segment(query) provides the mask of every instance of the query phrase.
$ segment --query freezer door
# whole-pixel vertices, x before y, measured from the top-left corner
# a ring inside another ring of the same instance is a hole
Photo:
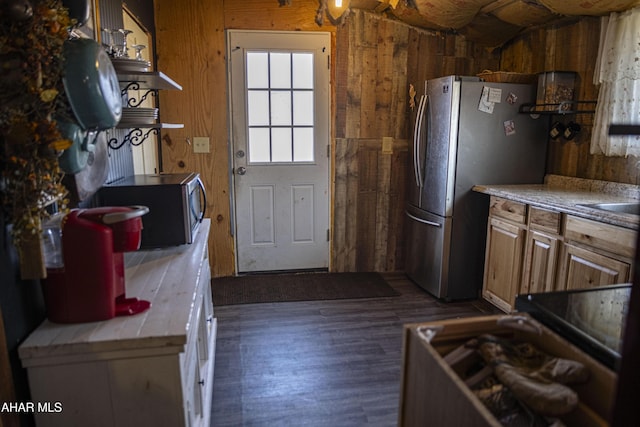
[[[418,285],[433,295],[439,298],[446,298],[446,288],[449,259],[449,250],[451,230],[451,218],[441,217],[407,206],[405,213],[407,217],[406,253],[405,266],[406,274]]]

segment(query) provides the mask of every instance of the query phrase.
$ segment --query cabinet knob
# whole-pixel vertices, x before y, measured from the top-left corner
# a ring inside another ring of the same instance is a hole
[[[198,380],[198,384],[202,386],[204,386],[205,382],[202,378],[199,382]]]
[[[213,321],[213,317],[211,315],[207,317],[206,322],[212,323],[211,322]]]

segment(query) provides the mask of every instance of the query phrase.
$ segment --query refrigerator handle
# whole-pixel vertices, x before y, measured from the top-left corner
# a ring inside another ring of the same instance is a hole
[[[425,95],[422,109],[420,127],[420,132],[418,140],[418,159],[417,166],[418,178],[420,182],[420,187],[424,186],[422,185],[424,179],[422,175],[423,167],[423,163],[426,163],[426,152],[424,156],[420,156],[421,143],[428,144],[428,133],[423,140],[422,135],[422,129],[425,124],[425,118],[426,120],[427,132],[429,131],[430,121],[430,117],[426,115],[429,114],[429,101],[430,103],[429,95]]]
[[[418,136],[419,126],[421,119],[422,103],[423,105],[424,95],[422,95],[419,100],[416,118],[414,125],[413,142],[412,140],[413,146],[412,152],[413,156],[413,160],[412,163],[413,167],[414,177],[416,181],[416,187],[420,188],[420,184],[418,180],[416,165],[417,161],[417,142]]]
[[[424,110],[427,99],[426,95],[422,95],[419,103],[416,120],[414,127],[413,150],[413,154],[414,176],[416,180],[416,186],[420,189],[422,186],[422,182],[420,168],[421,159],[420,158],[420,142],[422,126],[424,118]]]
[[[405,210],[405,214],[411,219],[424,224],[437,227],[442,227],[442,225],[438,223],[422,219],[415,216],[406,211]]]

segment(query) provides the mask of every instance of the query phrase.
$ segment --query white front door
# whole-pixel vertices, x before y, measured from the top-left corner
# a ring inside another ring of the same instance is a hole
[[[228,44],[231,120],[231,161],[232,165],[237,269],[239,273],[247,272],[329,268],[329,169],[330,34],[315,32],[273,32],[228,30]]]

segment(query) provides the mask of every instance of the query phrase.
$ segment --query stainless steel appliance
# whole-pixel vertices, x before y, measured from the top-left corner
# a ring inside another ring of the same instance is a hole
[[[413,281],[433,295],[444,300],[470,299],[478,297],[482,282],[488,203],[484,196],[472,191],[474,184],[505,184],[542,183],[545,171],[548,121],[541,118],[535,119],[526,114],[519,114],[519,104],[536,101],[536,89],[534,85],[483,82],[477,77],[448,76],[427,81],[424,95],[420,99],[409,156],[407,204],[406,273]]]
[[[112,183],[104,185],[97,193],[94,203],[98,206],[120,206],[141,205],[149,207],[149,212],[143,220],[141,249],[172,246],[192,243],[197,229],[205,215],[206,205],[206,192],[198,173],[180,173],[171,174],[135,175],[119,179]]]

